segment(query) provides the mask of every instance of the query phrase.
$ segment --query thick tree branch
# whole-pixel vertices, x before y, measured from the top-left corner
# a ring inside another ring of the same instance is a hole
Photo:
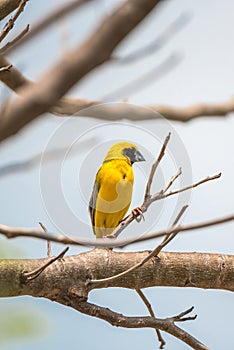
[[[56,261],[48,267],[35,279],[29,283],[25,274],[44,267],[46,263],[50,262],[52,258],[40,259],[21,259],[17,260],[9,259],[0,260],[0,297],[7,297],[21,295],[30,295],[36,297],[41,297],[50,298],[56,296],[56,292],[67,293],[68,289],[75,288],[80,297],[87,297],[90,291],[97,288],[120,287],[132,289],[142,289],[155,286],[188,287],[234,291],[234,256],[221,254],[195,253],[183,253],[161,252],[157,258],[153,258],[138,269],[128,274],[128,276],[100,285],[90,285],[86,283],[91,279],[96,279],[105,278],[126,270],[134,264],[139,263],[151,253],[147,251],[141,252],[116,252],[104,249],[95,249],[75,256],[65,256],[62,261]]]
[[[6,17],[13,11],[18,7],[21,1],[22,0],[0,0],[0,20],[1,20]]]
[[[0,260],[0,297],[9,297],[23,295],[29,295],[35,297],[43,297],[71,307],[83,313],[103,319],[113,325],[129,328],[156,328],[169,333],[188,344],[194,349],[208,349],[203,344],[181,329],[174,323],[195,319],[186,315],[193,310],[187,310],[176,316],[162,320],[154,317],[126,317],[110,310],[87,302],[88,295],[91,290],[96,288],[121,287],[132,289],[140,289],[155,286],[162,286],[191,287],[211,289],[221,289],[234,291],[234,256],[217,254],[193,253],[177,253],[161,252],[158,258],[153,258],[137,270],[119,279],[100,286],[90,286],[87,281],[94,278],[101,279],[127,269],[130,265],[146,259],[150,252],[117,253],[111,250],[101,249],[95,249],[90,251],[58,260],[65,251],[55,258],[18,260]]]
[[[12,90],[16,92],[18,92],[19,89],[27,85],[32,85],[32,82],[25,77],[20,71],[10,64],[10,62],[2,56],[0,54],[0,67],[12,66],[9,72],[2,72],[0,75],[0,80],[8,87]]]
[[[90,38],[80,47],[75,50],[65,57],[40,79],[38,83],[24,90],[21,95],[21,99],[17,99],[13,102],[9,104],[1,119],[0,132],[0,141],[18,132],[22,127],[42,114],[50,110],[67,91],[93,69],[107,61],[115,48],[126,36],[130,31],[134,29],[155,6],[160,0],[146,0],[143,2],[140,0],[135,0],[134,2],[130,1],[125,2],[122,6],[105,19]]]

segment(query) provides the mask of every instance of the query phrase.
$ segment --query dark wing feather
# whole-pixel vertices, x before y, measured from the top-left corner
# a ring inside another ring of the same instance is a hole
[[[94,230],[95,224],[95,218],[96,206],[96,202],[98,194],[100,188],[100,184],[96,182],[95,182],[92,193],[89,203],[89,211],[93,228],[94,233],[95,235],[95,228]]]

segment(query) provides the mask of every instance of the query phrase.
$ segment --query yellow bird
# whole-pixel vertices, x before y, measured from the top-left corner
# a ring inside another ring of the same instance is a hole
[[[97,173],[92,193],[89,204],[89,210],[94,233],[97,238],[101,238],[112,233],[119,223],[124,217],[130,205],[132,197],[132,192],[134,180],[134,175],[132,165],[135,162],[144,161],[145,159],[139,151],[136,145],[126,142],[120,142],[111,146],[107,153],[102,165]]]

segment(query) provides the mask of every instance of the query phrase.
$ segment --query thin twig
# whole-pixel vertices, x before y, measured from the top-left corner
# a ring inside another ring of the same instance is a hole
[[[171,133],[169,133],[165,139],[165,140],[162,146],[159,154],[156,160],[153,164],[151,168],[151,170],[148,179],[145,192],[144,201],[147,200],[150,195],[151,187],[153,179],[154,176],[158,166],[165,153],[166,148],[171,136]]]
[[[150,315],[155,318],[155,315],[151,305],[149,301],[144,294],[141,289],[136,289],[136,291],[139,296],[145,305],[147,309],[148,310]],[[163,349],[166,343],[163,338],[159,329],[155,328],[156,333],[158,340],[160,344],[160,345],[159,349]]]
[[[27,279],[27,280],[31,280],[30,281],[36,278],[49,266],[56,261],[63,258],[66,253],[69,249],[69,247],[66,247],[60,254],[50,259],[47,263],[31,272],[25,272],[24,275]]]
[[[159,252],[172,240],[176,237],[175,236],[180,232],[178,230],[177,232],[173,232],[166,235],[162,242],[153,250],[147,258],[146,261],[148,261],[151,257],[155,257],[158,256]],[[178,225],[177,224],[179,220],[182,216],[188,207],[188,205],[184,205],[186,206],[183,206],[177,217],[172,226],[172,227],[176,225]]]
[[[47,241],[47,257],[49,257],[49,258],[53,256],[51,248],[51,243],[48,239]],[[39,224],[45,233],[48,234],[48,230],[43,223],[39,222]]]
[[[163,193],[167,192],[167,191],[172,185],[175,181],[182,173],[182,168],[180,167],[176,174],[173,176],[171,178],[168,183],[163,190]]]
[[[169,197],[169,196],[177,194],[188,190],[196,187],[200,185],[209,181],[217,179],[221,177],[222,173],[219,173],[212,176],[209,176],[196,182],[196,183],[186,186],[176,190],[164,193],[156,193],[156,194],[152,196],[150,200],[153,201],[160,199],[163,199]]]
[[[0,73],[3,72],[10,72],[11,68],[12,68],[12,64],[10,64],[4,67],[1,67],[0,69]]]
[[[13,40],[9,42],[0,49],[0,54],[3,54],[12,47],[19,41],[28,33],[30,27],[29,23],[24,30],[23,28],[23,31],[19,33],[20,34],[16,36]]]
[[[5,25],[2,30],[0,34],[0,42],[2,42],[2,41],[7,35],[14,26],[15,23],[18,18],[23,11],[26,5],[26,3],[30,0],[22,0],[20,3],[18,8],[15,13],[9,20]]]

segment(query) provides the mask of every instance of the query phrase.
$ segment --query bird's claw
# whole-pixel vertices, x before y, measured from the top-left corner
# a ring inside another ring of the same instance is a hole
[[[145,222],[145,219],[141,208],[139,207],[137,207],[132,210],[132,214],[134,218],[138,223],[143,219]]]

